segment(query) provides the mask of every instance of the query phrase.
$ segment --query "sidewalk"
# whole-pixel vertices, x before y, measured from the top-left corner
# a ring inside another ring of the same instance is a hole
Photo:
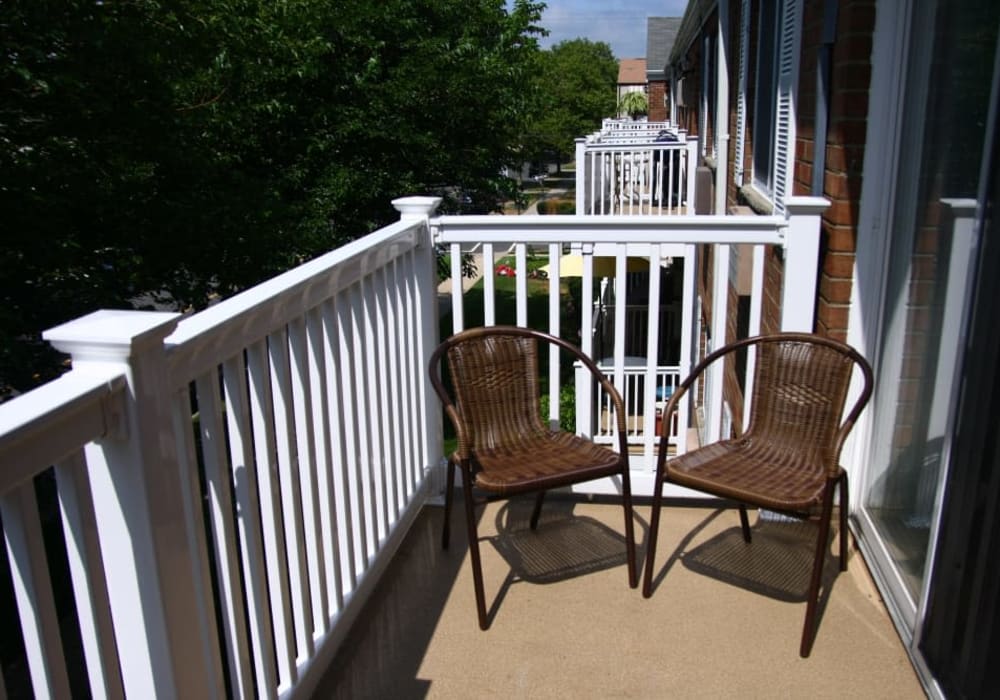
[[[537,205],[539,201],[562,197],[573,191],[573,188],[561,187],[552,187],[544,190],[542,196],[534,200],[520,215],[538,215]],[[438,287],[439,318],[451,313],[451,298],[453,280],[449,278],[441,282]],[[473,253],[472,257],[475,265],[475,271],[473,275],[462,279],[462,288],[463,294],[476,284],[485,273],[484,260],[481,253]],[[565,171],[561,177],[566,178]],[[491,269],[494,261],[490,261]]]
[[[537,206],[539,202],[548,199],[557,199],[567,194],[571,190],[564,188],[552,188],[546,190],[543,196],[536,200],[523,211],[521,215],[533,215],[538,214]]]

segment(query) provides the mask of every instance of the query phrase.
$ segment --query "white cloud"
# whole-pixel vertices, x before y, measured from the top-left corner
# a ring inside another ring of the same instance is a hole
[[[561,41],[580,37],[609,43],[616,58],[646,57],[646,25],[648,16],[682,16],[688,0],[548,0],[541,23],[551,34],[540,42],[543,47],[547,48]]]

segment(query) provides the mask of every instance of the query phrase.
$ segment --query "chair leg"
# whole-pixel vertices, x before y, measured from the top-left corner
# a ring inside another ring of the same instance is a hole
[[[628,572],[628,579],[630,588],[636,588],[638,584],[639,573],[636,568],[636,561],[634,527],[634,517],[632,501],[629,468],[626,463],[622,473],[623,495],[623,505],[625,521],[625,530]]]
[[[546,491],[542,490],[537,493],[535,503],[530,521],[530,529],[534,531],[537,527]]]
[[[652,595],[652,581],[660,514],[662,503],[662,490],[665,480],[663,472],[658,469],[655,479],[652,502],[649,529],[642,594],[646,599]]]
[[[744,541],[749,544],[752,540],[747,511],[745,504],[741,503],[739,505],[739,513]]]
[[[849,493],[847,472],[843,472],[840,477],[840,529],[839,533],[840,547],[840,571],[847,571],[848,547],[848,537],[849,533],[848,529]]]
[[[451,458],[447,460],[446,476],[444,518],[442,532],[442,549],[448,549],[450,538],[450,515],[453,497],[455,466]]]
[[[832,518],[832,506],[835,481],[830,479],[825,486],[819,525],[814,564],[808,594],[806,614],[800,647],[800,656],[804,658],[809,656],[814,641],[819,590],[828,541],[830,526]]]
[[[481,630],[487,630],[489,626],[485,602],[485,596],[479,547],[471,480],[467,469],[463,475],[463,487],[470,554],[474,584],[479,626]]]

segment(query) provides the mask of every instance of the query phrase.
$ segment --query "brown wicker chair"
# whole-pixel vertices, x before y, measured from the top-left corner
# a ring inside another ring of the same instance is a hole
[[[531,329],[497,326],[466,330],[447,339],[435,350],[430,361],[430,378],[457,433],[458,447],[448,460],[442,547],[447,548],[455,466],[462,468],[464,499],[479,625],[485,631],[489,626],[484,593],[472,485],[488,494],[487,500],[528,492],[538,492],[529,525],[535,530],[546,490],[611,475],[620,475],[622,484],[629,586],[638,586],[623,399],[590,359],[566,341]],[[614,403],[619,437],[619,453],[597,445],[583,437],[547,428],[539,412],[538,347],[542,343],[556,344],[588,368]],[[445,388],[439,368],[446,358],[455,395],[454,401]]]
[[[739,350],[756,345],[756,360],[749,428],[740,436],[710,444],[667,461],[667,439],[661,439],[654,489],[642,596],[651,596],[656,543],[664,482],[670,482],[738,502],[744,541],[751,542],[746,504],[802,518],[817,516],[819,528],[800,649],[801,657],[809,656],[814,638],[817,601],[829,534],[835,487],[840,486],[840,569],[847,570],[848,476],[838,462],[843,443],[872,392],[872,371],[866,360],[848,345],[812,334],[783,333],[740,340],[717,350],[698,364],[675,392],[664,410],[665,425],[697,377],[712,363]],[[860,368],[865,385],[845,420],[840,423],[854,366]]]

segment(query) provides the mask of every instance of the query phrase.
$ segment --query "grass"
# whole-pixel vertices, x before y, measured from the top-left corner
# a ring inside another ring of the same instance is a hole
[[[495,267],[504,264],[515,267],[515,256],[504,256],[496,261],[492,270],[484,270],[484,274],[494,274],[495,290],[494,308],[496,325],[516,325],[516,277],[495,276]],[[580,344],[580,280],[568,279],[562,281],[560,292],[560,335],[575,345]],[[549,328],[549,295],[550,283],[548,279],[528,277],[527,281],[527,327],[547,332]],[[464,328],[470,328],[485,325],[485,284],[482,278],[463,295]],[[548,370],[549,356],[547,352],[541,352],[539,358],[540,389],[543,395],[548,392]],[[560,364],[560,382],[563,386],[574,383],[574,367],[565,354]],[[445,419],[444,445],[445,455],[451,454],[456,445],[452,425]],[[439,330],[441,340],[452,335],[452,320],[450,312],[441,316]],[[529,271],[536,270],[549,262],[545,254],[528,257],[527,266]],[[446,372],[445,383],[450,383]]]
[[[563,280],[560,291],[560,335],[575,345],[580,343],[580,280]],[[549,280],[529,277],[527,281],[527,303],[528,327],[548,332],[549,324]],[[495,276],[495,320],[498,325],[516,325],[516,278]],[[481,279],[465,293],[463,301],[464,327],[469,328],[483,325],[485,321],[484,281]],[[571,163],[564,165],[562,176],[549,178],[542,187],[528,182],[522,191],[526,199],[525,206],[548,195],[551,186],[568,187],[569,191],[564,197],[573,198],[574,167]],[[444,454],[451,455],[457,444],[450,421],[445,419]],[[544,394],[548,389],[548,352],[539,357],[541,390]],[[452,334],[451,313],[441,316],[439,330],[441,340]],[[565,358],[561,365],[561,383],[565,385],[573,382],[573,366]],[[549,262],[546,255],[534,255],[527,258],[528,271],[535,271]],[[495,274],[496,265],[505,264],[515,268],[515,256],[506,256],[495,262],[492,270],[483,270],[483,274]],[[520,214],[522,210],[513,202],[506,202],[503,208],[504,214]],[[450,270],[450,256],[445,256],[447,265]]]
[[[496,266],[503,265],[515,266],[515,256],[505,256],[496,261],[493,270],[483,270],[484,274],[494,274],[495,294],[494,307],[496,325],[516,325],[516,293],[517,277],[495,276]],[[527,282],[527,305],[528,327],[544,331],[549,329],[549,279],[528,277]],[[579,311],[579,284],[565,279],[559,292],[562,299],[560,318],[561,336],[575,343],[579,343],[580,316]],[[485,282],[481,279],[464,294],[464,326],[468,328],[485,325]],[[548,263],[548,256],[528,256],[527,263],[529,272],[539,269]],[[451,314],[445,314],[441,319],[441,339],[451,336]]]

